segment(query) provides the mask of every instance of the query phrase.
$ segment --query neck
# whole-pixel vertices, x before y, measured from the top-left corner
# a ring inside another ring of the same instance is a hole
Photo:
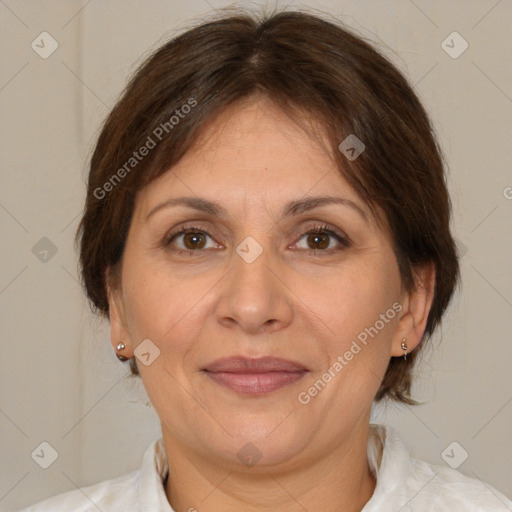
[[[373,494],[376,483],[368,465],[366,451],[368,428],[367,423],[364,428],[358,428],[340,444],[330,449],[322,456],[291,467],[252,467],[250,471],[234,468],[203,457],[184,448],[182,444],[164,433],[164,441],[169,463],[169,476],[165,484],[166,496],[175,511],[224,512],[279,510],[283,512],[295,512],[299,510],[321,510],[325,512],[360,512]]]

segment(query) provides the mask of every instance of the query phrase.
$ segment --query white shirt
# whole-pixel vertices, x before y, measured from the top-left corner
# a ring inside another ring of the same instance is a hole
[[[467,477],[448,467],[433,465],[411,458],[407,449],[392,428],[373,424],[370,427],[367,451],[369,464],[377,482],[374,493],[361,512],[494,512],[512,512],[512,501],[494,488],[475,479]],[[24,509],[20,512],[112,512],[174,512],[167,500],[163,483],[169,470],[162,437],[151,444],[144,456],[141,468],[123,476],[61,494]]]

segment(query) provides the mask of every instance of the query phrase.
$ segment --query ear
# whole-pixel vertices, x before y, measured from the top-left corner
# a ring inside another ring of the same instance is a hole
[[[393,342],[391,355],[397,357],[404,356],[404,351],[401,347],[402,341],[405,337],[408,353],[415,349],[421,341],[425,330],[434,295],[436,270],[433,262],[429,262],[414,271],[414,275],[416,287],[410,292],[405,292],[402,297],[402,315],[399,321]]]
[[[119,279],[115,279],[111,267],[108,267],[105,273],[105,280],[109,305],[109,312],[111,344],[115,353],[117,345],[121,342],[127,346],[121,354],[126,357],[133,357],[133,347],[127,327],[125,310],[122,298],[122,291],[119,283]]]

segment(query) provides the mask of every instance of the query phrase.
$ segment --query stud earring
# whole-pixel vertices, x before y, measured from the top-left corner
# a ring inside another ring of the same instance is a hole
[[[123,362],[124,362],[130,359],[120,354],[120,352],[126,348],[126,346],[124,343],[120,342],[116,347],[116,355],[119,360]]]
[[[406,342],[406,338],[404,338],[401,343],[401,347],[404,352],[404,360],[408,359],[407,358],[407,352],[408,348]]]

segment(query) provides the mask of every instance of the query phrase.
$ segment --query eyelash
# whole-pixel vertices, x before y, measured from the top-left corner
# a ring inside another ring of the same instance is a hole
[[[346,249],[352,245],[350,239],[342,233],[335,230],[331,229],[325,224],[321,224],[314,226],[301,234],[299,240],[305,236],[311,234],[320,234],[324,233],[336,239],[340,244],[336,249],[301,249],[309,254],[318,255],[322,253],[329,255],[335,252]],[[191,256],[198,256],[205,251],[201,249],[194,250],[176,249],[177,248],[169,249],[171,242],[180,235],[191,233],[196,233],[205,234],[213,239],[206,229],[198,225],[186,225],[177,231],[167,234],[164,238],[161,244],[162,248],[170,250],[178,254],[187,254]]]

